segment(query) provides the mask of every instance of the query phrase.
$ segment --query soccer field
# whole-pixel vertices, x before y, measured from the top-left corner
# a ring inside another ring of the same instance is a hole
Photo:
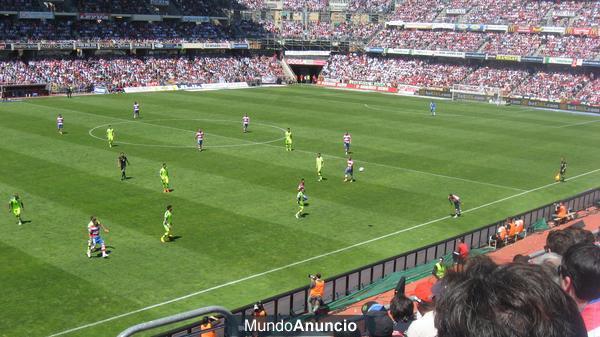
[[[429,100],[377,94],[296,87],[200,92],[180,92],[37,99],[0,104],[1,195],[6,199],[17,191],[25,204],[22,226],[5,210],[0,223],[0,281],[4,293],[1,300],[0,336],[113,336],[132,324],[208,305],[222,305],[233,308],[307,284],[306,274],[321,272],[324,278],[460,233],[599,185],[600,171],[600,117],[474,103],[437,101],[437,117],[429,116]],[[93,214],[111,230],[103,236],[112,254],[108,259],[86,257],[87,224]],[[355,171],[356,183],[343,183],[345,156],[341,139],[346,130],[352,134],[352,157],[365,172]],[[296,188],[300,179],[305,178],[309,202],[304,219],[296,219]],[[161,243],[163,213],[167,204],[173,205],[174,242]],[[457,219],[447,217],[453,210],[446,197],[451,192],[462,197],[464,216]],[[163,161],[168,164],[173,193],[163,193],[158,172]],[[121,151],[128,155],[130,180],[121,181],[116,159]],[[553,183],[561,155],[568,160],[567,183]],[[323,153],[325,181],[316,182],[315,153]],[[289,127],[293,131],[295,152],[285,152],[282,131]],[[195,149],[194,130],[204,129],[206,152]],[[109,148],[105,136],[108,123],[116,130],[116,147]],[[65,135],[57,134],[54,120],[60,112],[65,119]],[[242,134],[241,119],[244,112],[251,117],[250,133]],[[141,120],[132,120],[133,101],[141,104]]]

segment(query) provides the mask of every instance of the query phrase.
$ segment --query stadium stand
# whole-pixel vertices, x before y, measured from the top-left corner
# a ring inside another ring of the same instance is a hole
[[[36,83],[46,83],[61,87],[72,86],[81,91],[91,91],[96,87],[104,87],[112,91],[119,91],[126,87],[187,83],[187,84],[252,81],[265,76],[283,77],[283,71],[279,62],[276,58],[265,56],[229,56],[207,55],[191,57],[123,57],[119,56],[107,57],[97,57],[84,59],[46,58],[30,61],[26,63],[21,61],[0,62],[0,84],[9,83],[29,84]]]

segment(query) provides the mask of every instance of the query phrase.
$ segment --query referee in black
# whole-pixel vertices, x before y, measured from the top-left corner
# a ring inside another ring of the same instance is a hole
[[[564,157],[561,159],[559,171],[560,180],[561,182],[565,182],[567,166],[567,163]]]
[[[126,172],[126,167],[129,163],[129,162],[126,156],[123,152],[121,152],[119,157],[118,158],[118,165],[121,171],[121,181],[125,180],[127,179]]]

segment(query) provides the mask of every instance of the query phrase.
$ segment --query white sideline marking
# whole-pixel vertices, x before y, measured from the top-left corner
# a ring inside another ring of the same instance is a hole
[[[598,120],[587,121],[578,123],[568,124],[555,127],[557,128],[563,128],[575,126],[583,125],[600,122],[600,119],[596,119]]]
[[[342,252],[377,241],[392,236],[451,218],[450,216],[445,216],[440,218],[436,219],[374,238],[348,246],[286,265],[255,274],[242,278],[198,291],[179,297],[132,311],[80,326],[59,332],[48,336],[49,337],[59,336],[91,327],[115,320],[121,318],[179,301],[205,293],[266,275],[298,265]],[[554,182],[549,184],[545,185],[510,196],[485,204],[466,210],[462,213],[467,213],[499,203],[520,196],[559,184],[561,182]],[[600,168],[566,179],[568,181],[573,180],[600,171]]]

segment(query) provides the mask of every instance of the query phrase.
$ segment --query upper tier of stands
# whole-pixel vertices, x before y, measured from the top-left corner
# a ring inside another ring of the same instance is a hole
[[[347,12],[390,13],[389,19],[411,22],[436,22],[528,25],[594,27],[600,26],[600,1],[579,0],[561,1],[536,0],[425,0],[350,0],[344,8]],[[168,1],[163,5],[153,5],[147,0],[67,0],[54,2],[38,0],[0,0],[0,10],[11,11],[46,11],[82,13],[152,14],[222,16],[227,9],[267,9],[266,0],[216,0],[196,1],[176,0]],[[299,11],[306,9],[310,11],[327,11],[330,6],[330,0],[282,0],[282,8],[286,10]],[[339,4],[331,0],[331,4]]]
[[[380,31],[371,41],[370,45],[374,47],[437,50],[447,50],[465,52],[483,52],[493,54],[505,54],[526,56],[533,55],[590,59],[596,59],[600,54],[600,39],[596,36],[580,36],[534,33],[471,32],[440,31],[424,30],[404,30],[391,27]]]

